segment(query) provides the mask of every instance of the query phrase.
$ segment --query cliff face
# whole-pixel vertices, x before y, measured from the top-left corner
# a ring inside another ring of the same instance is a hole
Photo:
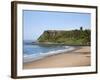
[[[73,45],[89,45],[90,43],[90,30],[72,30],[68,31],[60,30],[47,30],[43,32],[43,33],[38,39],[39,42],[44,43],[48,42],[49,44],[49,42],[52,43],[59,43]]]

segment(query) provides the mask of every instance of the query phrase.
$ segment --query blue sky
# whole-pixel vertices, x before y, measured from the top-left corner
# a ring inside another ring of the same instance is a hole
[[[23,34],[24,40],[35,40],[42,34],[44,30],[66,30],[79,29],[82,25],[83,29],[90,29],[91,23],[91,15],[88,13],[71,13],[65,12],[67,13],[63,12],[58,12],[42,11],[34,11],[24,10],[23,13]]]

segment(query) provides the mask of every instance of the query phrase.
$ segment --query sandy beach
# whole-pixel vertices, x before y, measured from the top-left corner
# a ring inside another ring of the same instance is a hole
[[[43,68],[54,68],[58,67],[56,68],[63,67],[73,67],[86,66],[90,66],[91,64],[91,57],[90,50],[91,52],[90,47],[91,46],[80,46],[81,47],[77,47],[75,50],[68,52],[63,53],[50,56],[44,58],[36,61],[25,63],[23,64],[23,68],[26,69]]]

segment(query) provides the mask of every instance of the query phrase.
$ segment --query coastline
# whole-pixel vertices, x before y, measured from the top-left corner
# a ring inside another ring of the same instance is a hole
[[[91,49],[90,51],[90,46],[79,46],[81,47],[76,47],[76,49],[68,52],[65,52],[58,54],[53,55],[46,57],[43,58],[35,61],[24,63],[23,64],[23,69],[27,69],[40,68],[55,68],[58,67],[56,68],[61,67],[75,67],[86,66],[90,66],[91,65],[90,62],[91,64],[90,56],[91,58],[90,53]]]

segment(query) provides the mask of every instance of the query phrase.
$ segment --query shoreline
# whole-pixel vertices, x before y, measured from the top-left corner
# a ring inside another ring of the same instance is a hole
[[[31,42],[30,44],[35,45],[39,44],[37,45],[61,45],[74,46],[92,46],[89,44],[90,45],[84,44],[69,44],[63,43],[59,43],[47,42]]]
[[[91,64],[90,56],[91,58],[90,53],[91,49],[90,51],[90,46],[78,46],[80,47],[76,47],[74,50],[66,52],[65,52],[58,54],[51,55],[40,59],[38,60],[25,63],[23,63],[23,69],[27,69],[40,68],[49,68],[64,67],[73,67],[86,66],[90,66],[91,65],[90,62]]]
[[[71,47],[68,49],[69,48],[65,49],[67,48],[63,49],[54,51],[50,51],[43,55],[41,55],[32,59],[33,58],[29,59],[27,57],[26,61],[24,58],[24,63],[28,63],[29,61],[29,63],[34,61],[38,61],[38,60],[52,56],[56,55],[63,54],[67,52],[68,53],[73,51],[77,49],[77,48],[73,46]],[[77,46],[78,48],[80,47],[78,46]],[[66,47],[65,45],[64,47]],[[68,46],[67,45],[67,47],[68,47]]]

